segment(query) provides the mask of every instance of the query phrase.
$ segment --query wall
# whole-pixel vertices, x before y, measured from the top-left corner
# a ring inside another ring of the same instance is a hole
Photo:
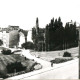
[[[9,34],[9,47],[13,47],[11,48],[16,47],[17,47],[19,43],[19,34],[18,30],[12,30],[14,31],[10,31]]]
[[[1,31],[0,34],[0,38],[3,42],[3,46],[5,47],[9,47],[9,33],[8,33],[5,31]]]
[[[25,37],[23,33],[21,32],[19,32],[19,38],[20,36],[19,41],[19,47],[21,47],[21,44],[25,43]]]

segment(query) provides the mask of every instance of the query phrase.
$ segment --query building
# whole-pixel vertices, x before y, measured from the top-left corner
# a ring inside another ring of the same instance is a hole
[[[19,30],[20,29],[19,26],[13,26],[9,25],[8,28],[10,30]]]
[[[22,44],[27,42],[27,37],[28,31],[26,30],[20,29],[19,32],[19,46],[20,48]]]
[[[25,43],[25,37],[23,33],[21,32],[18,34],[20,35],[19,42],[19,46],[20,48],[22,44]]]
[[[9,26],[6,28],[0,28],[0,38],[3,42],[3,46],[6,47],[14,48],[15,47],[21,47],[21,44],[27,42],[27,35],[28,31],[20,29],[19,26]]]
[[[12,48],[17,48],[19,44],[19,34],[18,30],[13,30],[9,32],[9,47]]]
[[[5,47],[9,47],[9,32],[6,31],[2,29],[1,31],[0,29],[0,38],[3,42],[3,46]]]
[[[32,30],[28,30],[27,38],[27,42],[33,42],[32,37]]]
[[[0,28],[0,39],[3,41],[3,45],[4,47],[13,47],[15,45],[15,46],[17,46],[17,43],[16,40],[17,40],[17,37],[15,36],[15,34],[18,34],[18,29],[19,29],[19,26],[9,26],[7,28]],[[15,41],[11,41],[12,39],[15,39]],[[14,44],[13,42],[15,42],[16,44]],[[14,45],[12,45],[12,42]],[[15,31],[15,30],[17,30]],[[15,36],[15,37],[14,37]],[[16,39],[15,39],[16,38]]]

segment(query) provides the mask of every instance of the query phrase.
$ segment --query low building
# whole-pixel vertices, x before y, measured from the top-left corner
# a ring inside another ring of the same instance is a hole
[[[0,31],[0,38],[3,42],[3,46],[5,47],[9,47],[9,33],[5,31]]]
[[[28,31],[22,30],[18,27],[20,26],[9,26],[6,28],[0,28],[0,38],[3,42],[3,46],[5,47],[9,47],[11,48],[14,47],[12,48],[17,47],[21,47],[21,44],[25,42],[27,42],[27,35]]]

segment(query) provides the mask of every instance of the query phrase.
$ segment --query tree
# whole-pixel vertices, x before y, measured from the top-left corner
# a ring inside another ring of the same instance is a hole
[[[63,24],[60,17],[58,19],[58,27],[62,27],[63,25]]]
[[[69,23],[66,23],[65,28],[65,32],[64,36],[65,34],[64,38],[65,44],[64,42],[65,46],[65,49],[67,49],[69,41],[70,41],[70,28]]]
[[[63,58],[64,57],[71,57],[71,53],[68,52],[64,52]]]
[[[49,31],[49,25],[47,23],[45,30],[45,50],[48,51],[49,49],[50,36]]]
[[[10,49],[3,49],[2,52],[2,54],[7,55],[13,54],[12,53]]]
[[[78,45],[78,35],[79,37],[78,33],[79,34],[77,30],[76,29],[76,22],[72,23],[74,24],[70,23],[72,24],[66,23],[65,28],[65,43],[66,49],[69,48],[73,47],[77,47]]]
[[[22,44],[22,48],[29,49],[34,49],[34,44],[31,42],[27,42]]]
[[[66,23],[65,27],[63,27],[63,21],[62,23],[60,16],[57,20],[57,17],[54,21],[54,19],[55,18],[51,19],[50,23],[46,25],[45,30],[45,40],[44,38],[45,44],[44,43],[45,46],[45,50],[49,51],[54,50],[63,49],[72,48],[70,47],[78,46],[78,39],[79,33],[76,29],[76,22],[73,24]],[[37,37],[36,33],[36,29],[34,27],[32,30],[32,34],[33,36],[32,37],[33,41],[36,46],[36,48],[40,48],[38,46],[42,44],[41,43],[38,45],[37,45],[39,40],[39,37],[40,33]],[[37,19],[37,24],[38,22],[38,17]]]

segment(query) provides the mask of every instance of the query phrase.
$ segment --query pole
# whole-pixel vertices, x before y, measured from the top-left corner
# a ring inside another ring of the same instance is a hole
[[[42,43],[42,52],[43,50],[43,41]]]
[[[79,80],[80,78],[80,25],[79,27]]]

